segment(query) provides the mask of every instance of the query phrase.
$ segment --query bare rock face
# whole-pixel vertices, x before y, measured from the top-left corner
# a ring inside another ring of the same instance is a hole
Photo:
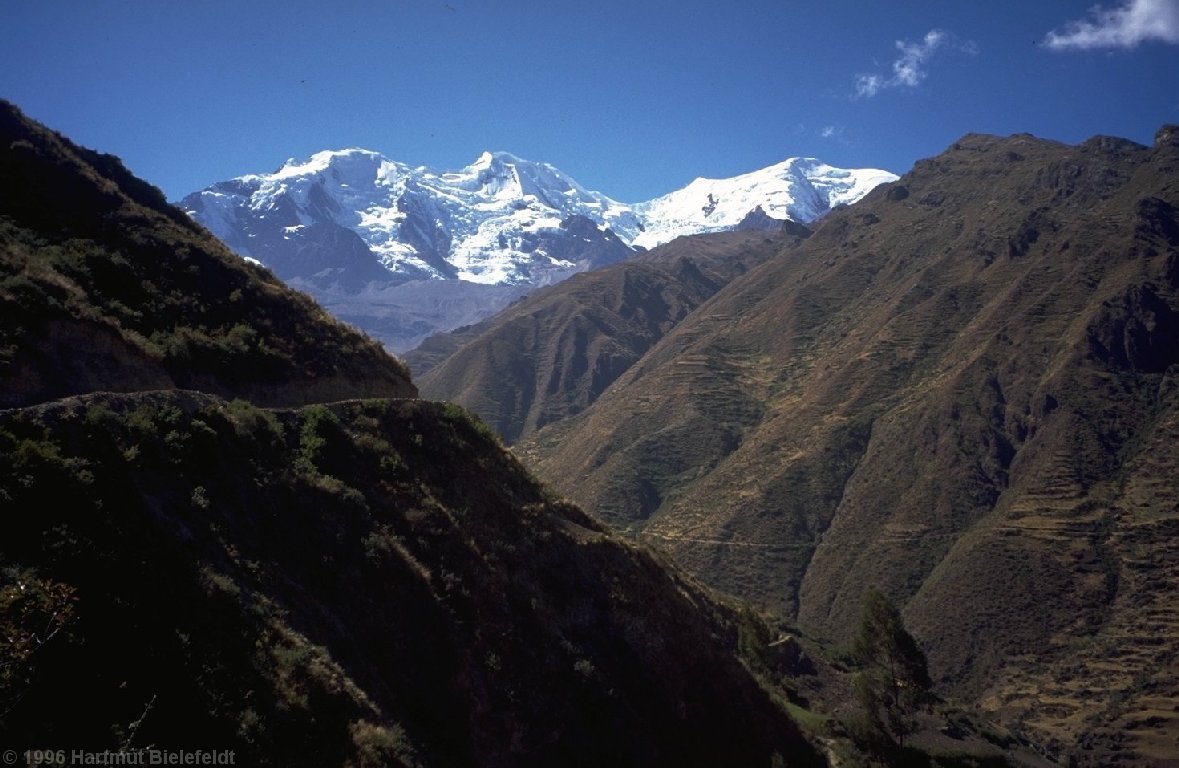
[[[1154,139],[1154,144],[1157,149],[1165,147],[1175,148],[1179,148],[1179,126],[1172,124],[1164,124],[1156,133]]]

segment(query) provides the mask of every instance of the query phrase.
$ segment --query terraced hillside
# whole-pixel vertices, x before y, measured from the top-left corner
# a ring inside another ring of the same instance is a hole
[[[530,295],[489,320],[451,333],[435,336],[405,357],[426,397],[456,402],[475,411],[510,442],[585,409],[630,366],[670,330],[729,281],[810,234],[803,225],[790,224],[789,230],[776,234],[759,231],[739,231],[684,237],[619,264],[581,274]]]
[[[1176,749],[1174,562],[1170,554],[1179,492],[1173,436],[1179,363],[1179,130],[1166,126],[1152,148],[1102,136],[1073,147],[1032,137],[969,135],[857,204],[830,214],[806,242],[736,279],[671,330],[584,412],[542,428],[517,446],[530,465],[578,502],[640,539],[660,545],[707,583],[796,618],[804,630],[838,643],[849,639],[863,590],[874,585],[902,604],[942,690],[983,702],[1087,765],[1157,760]]]

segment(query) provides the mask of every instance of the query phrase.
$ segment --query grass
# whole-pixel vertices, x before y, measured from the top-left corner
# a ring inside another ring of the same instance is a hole
[[[786,702],[785,707],[790,716],[808,737],[812,739],[818,739],[827,733],[830,716],[815,712],[792,702]]]

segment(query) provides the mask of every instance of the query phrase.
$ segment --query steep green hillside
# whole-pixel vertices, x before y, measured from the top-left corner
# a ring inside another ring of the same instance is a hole
[[[510,441],[585,409],[620,375],[680,321],[734,277],[763,262],[807,232],[800,228],[777,237],[764,232],[729,232],[680,239],[619,264],[578,275],[529,296],[483,323],[430,339],[406,357],[425,396],[459,403],[472,409]]]
[[[307,297],[288,290],[266,270],[247,264],[166,202],[159,191],[128,173],[116,158],[87,150],[28,120],[13,106],[0,101],[0,316],[0,406],[17,406],[95,390],[126,391],[180,387],[249,398],[259,403],[296,404],[353,397],[416,395],[406,369],[371,340],[333,320]]]
[[[674,328],[585,412],[542,429],[518,447],[529,463],[574,499],[645,541],[657,543],[706,582],[798,618],[802,628],[841,643],[851,637],[861,594],[876,586],[903,605],[941,690],[973,698],[1054,743],[1083,764],[1162,759],[1179,737],[1175,667],[1179,654],[1179,564],[1169,554],[1179,516],[1174,422],[1179,346],[1179,130],[1165,126],[1152,148],[1102,136],[1075,147],[1032,138],[970,135],[856,205],[830,214],[807,242],[737,279]]]

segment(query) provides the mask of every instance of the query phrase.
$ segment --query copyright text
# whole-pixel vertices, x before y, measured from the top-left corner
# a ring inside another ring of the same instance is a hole
[[[111,750],[95,751],[71,749],[67,750],[47,750],[3,751],[2,765],[44,766],[235,766],[235,753],[231,750],[169,750],[157,749]]]

